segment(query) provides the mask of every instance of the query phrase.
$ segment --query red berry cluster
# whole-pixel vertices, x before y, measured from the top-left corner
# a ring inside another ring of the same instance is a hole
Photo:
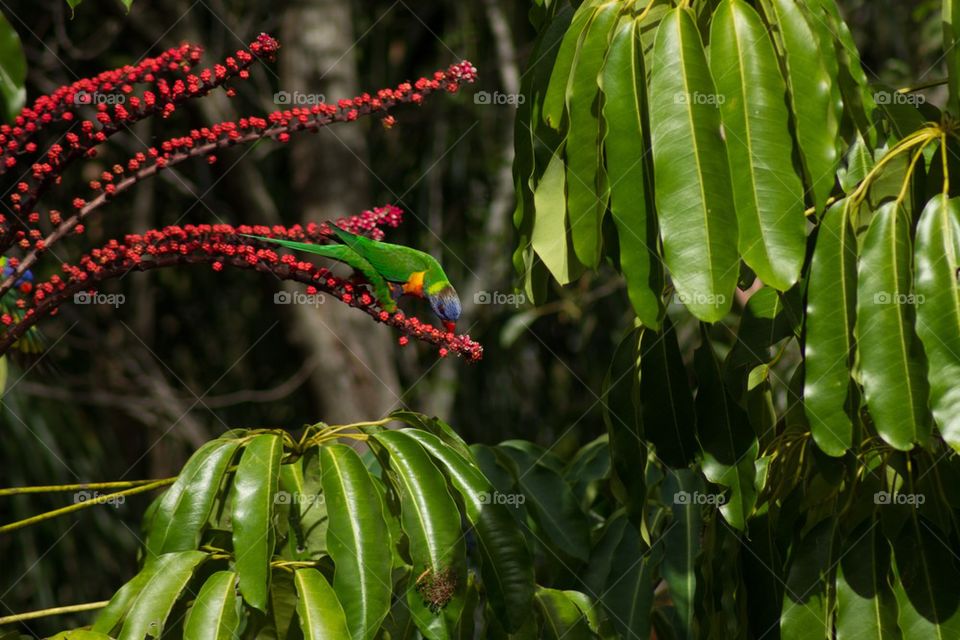
[[[11,328],[0,337],[0,351],[4,350],[44,315],[52,314],[76,292],[95,290],[100,282],[137,270],[142,271],[174,265],[205,263],[217,271],[229,266],[272,273],[279,278],[308,284],[310,293],[322,291],[417,339],[438,345],[441,357],[451,352],[465,355],[471,362],[482,358],[482,347],[465,335],[458,336],[398,312],[392,314],[382,310],[365,285],[337,277],[328,270],[290,254],[279,254],[242,234],[301,240],[317,240],[331,233],[325,225],[283,226],[203,224],[199,225],[170,226],[140,234],[128,234],[122,241],[114,240],[82,257],[76,265],[62,264],[63,276],[55,275],[48,280],[34,285],[31,296],[17,300],[17,306],[23,310],[22,318],[7,314],[0,315],[0,323]],[[392,226],[399,222],[401,210],[388,206],[340,220],[337,225],[350,230],[378,229],[381,225]]]
[[[99,145],[117,132],[145,118],[157,115],[167,119],[184,102],[207,94],[235,78],[246,79],[249,74],[248,68],[259,58],[272,59],[279,46],[273,38],[262,33],[256,41],[219,64],[189,74],[190,65],[199,59],[200,48],[184,44],[135,67],[128,66],[62,87],[45,97],[38,98],[32,107],[26,108],[17,116],[13,127],[0,127],[0,148],[6,156],[0,156],[0,164],[7,170],[17,165],[24,153],[32,155],[33,162],[8,198],[12,219],[0,214],[0,248],[5,249],[16,243],[24,249],[32,247],[41,250],[50,244],[48,239],[42,239],[37,224],[41,218],[35,208],[45,189],[57,183],[68,165],[78,158],[95,156]],[[36,143],[25,139],[34,135],[45,125],[58,120],[71,125],[61,141],[51,144],[45,153],[39,154]],[[124,99],[97,103],[93,119],[79,119],[77,111],[97,94],[112,92]],[[110,195],[117,189],[113,181],[121,179],[123,171],[117,172],[117,167],[103,175],[105,195]],[[171,81],[156,74],[162,68],[185,70],[186,76]],[[135,82],[152,82],[154,88],[133,96]],[[160,155],[152,148],[149,154],[155,158]],[[75,198],[74,207],[83,202],[82,198]]]
[[[6,215],[0,214],[0,254],[16,246],[26,251],[22,258],[7,256],[7,276],[0,284],[0,298],[7,294],[19,296],[0,317],[0,355],[43,317],[54,314],[73,293],[97,288],[102,281],[134,271],[201,262],[220,272],[225,265],[258,270],[307,284],[310,292],[323,291],[402,331],[401,346],[412,337],[438,345],[441,357],[453,352],[478,361],[483,348],[466,336],[457,336],[411,317],[382,310],[365,284],[347,281],[292,255],[281,255],[237,234],[259,235],[322,243],[332,233],[326,223],[287,227],[212,225],[172,226],[114,240],[82,256],[76,264],[61,264],[62,273],[28,287],[14,288],[48,249],[71,233],[82,234],[86,218],[126,189],[170,166],[197,156],[214,165],[220,148],[267,138],[286,143],[292,134],[370,115],[380,116],[388,129],[397,122],[390,109],[404,103],[420,104],[428,94],[439,91],[455,92],[476,79],[476,69],[466,60],[415,81],[327,104],[278,110],[263,116],[251,116],[192,130],[186,135],[173,137],[105,170],[88,184],[93,192],[88,198],[75,197],[67,214],[50,208],[42,220],[38,204],[50,186],[58,184],[72,161],[96,156],[98,147],[115,133],[146,117],[169,117],[183,102],[201,97],[235,79],[246,79],[256,59],[272,60],[280,46],[272,37],[262,33],[257,40],[214,66],[193,72],[202,49],[186,43],[152,58],[61,87],[24,108],[11,125],[0,126],[0,176],[23,164],[25,175],[13,181],[3,203]],[[402,211],[389,205],[336,221],[337,225],[352,232],[382,239],[384,228],[398,226]],[[60,123],[68,130],[44,151],[35,142],[42,129]],[[87,99],[96,94],[113,95],[113,100]],[[52,229],[44,235],[40,224]],[[89,119],[80,115],[90,109]]]
[[[466,60],[452,65],[445,70],[434,72],[430,78],[422,77],[413,83],[405,82],[392,89],[380,89],[375,96],[365,93],[352,99],[340,99],[335,105],[321,103],[310,107],[276,110],[265,117],[247,117],[193,130],[188,135],[172,138],[129,159],[125,165],[117,164],[89,184],[94,194],[89,200],[77,196],[72,202],[74,213],[65,217],[58,211],[49,212],[55,229],[44,238],[37,229],[29,230],[29,239],[22,237],[23,231],[17,233],[23,248],[33,247],[16,272],[0,284],[0,297],[11,288],[16,278],[35,264],[39,253],[50,247],[72,231],[83,232],[82,221],[105,203],[141,180],[151,177],[161,170],[193,157],[217,158],[212,152],[239,143],[248,143],[267,137],[286,143],[291,133],[317,130],[332,123],[355,121],[358,117],[386,112],[399,104],[409,103],[420,104],[425,96],[438,90],[456,92],[465,83],[473,83],[476,78],[476,68]],[[257,41],[249,49],[266,50],[266,43]],[[39,220],[39,214],[31,214],[29,220]],[[275,43],[269,51],[276,51]]]
[[[187,73],[200,58],[203,48],[185,42],[178,47],[169,49],[158,56],[147,58],[135,65],[125,65],[119,68],[102,72],[94,77],[81,79],[71,84],[60,87],[50,94],[41,95],[30,105],[23,108],[11,124],[0,125],[0,175],[17,166],[20,156],[37,152],[37,145],[30,142],[45,128],[59,121],[73,124],[76,119],[75,109],[80,105],[93,102],[93,96],[100,94],[122,93],[125,97],[132,93],[135,85],[143,83],[154,85],[168,73]]]

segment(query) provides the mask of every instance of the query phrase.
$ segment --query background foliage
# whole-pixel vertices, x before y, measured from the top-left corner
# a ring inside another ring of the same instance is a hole
[[[625,586],[650,583],[656,567],[673,596],[654,610],[659,630],[738,618],[730,594],[743,587],[770,597],[749,627],[759,637],[784,610],[784,625],[817,634],[827,607],[868,615],[872,603],[892,604],[923,585],[923,573],[904,575],[905,592],[874,581],[872,568],[892,566],[880,529],[906,532],[895,549],[907,566],[928,567],[935,537],[955,535],[949,496],[930,502],[921,520],[894,508],[881,524],[851,516],[841,536],[819,521],[854,495],[838,479],[855,469],[919,469],[883,478],[925,477],[931,461],[867,448],[857,461],[831,459],[789,430],[778,430],[781,464],[762,461],[772,443],[742,425],[787,423],[799,354],[799,296],[789,290],[802,258],[794,241],[782,297],[765,288],[746,301],[734,296],[732,283],[749,284],[749,273],[723,283],[740,316],[709,328],[710,349],[697,323],[670,297],[662,307],[616,271],[628,269],[622,250],[601,254],[600,246],[616,246],[609,225],[590,223],[559,259],[542,261],[576,282],[562,289],[516,256],[536,307],[472,304],[474,292],[513,292],[506,259],[512,198],[513,115],[543,106],[528,89],[523,105],[477,103],[467,94],[404,112],[396,128],[325,134],[281,150],[266,145],[227,153],[215,167],[198,164],[142,187],[115,204],[129,219],[99,223],[87,233],[101,241],[132,225],[140,230],[178,221],[253,222],[268,214],[285,223],[343,215],[382,201],[405,206],[417,220],[392,239],[435,252],[472,308],[467,327],[486,347],[484,362],[474,368],[435,362],[434,354],[397,346],[391,336],[315,310],[329,328],[308,323],[298,311],[272,305],[277,283],[243,273],[171,272],[133,275],[119,286],[131,302],[117,309],[75,307],[43,328],[52,343],[49,357],[12,368],[4,401],[4,486],[173,476],[194,449],[231,426],[273,424],[294,429],[320,415],[348,423],[400,406],[445,416],[474,448],[479,467],[504,491],[535,495],[560,496],[560,504],[527,505],[537,540],[537,581],[551,587],[606,594],[605,607],[619,612],[632,604]],[[57,0],[10,7],[26,53],[28,93],[40,91],[187,39],[202,41],[213,56],[231,50],[263,30],[275,33],[287,47],[276,73],[258,73],[235,101],[199,106],[176,115],[182,129],[251,108],[271,108],[274,91],[295,90],[347,96],[468,57],[482,70],[478,91],[518,94],[520,81],[549,90],[551,66],[537,53],[536,39],[563,36],[546,28],[544,9],[517,3],[314,3],[307,9],[254,2],[134,4],[131,11],[85,3],[71,9]],[[116,508],[86,509],[77,517],[0,538],[0,553],[11,561],[0,585],[4,613],[107,598],[128,578],[147,499],[133,497]],[[939,2],[841,2],[870,84],[901,86],[942,78]],[[669,424],[721,416],[732,441],[713,443],[706,431],[654,442],[658,456],[670,466],[684,467],[700,444],[716,456],[702,465],[708,480],[721,487],[739,486],[740,500],[700,522],[700,510],[675,504],[673,496],[707,489],[694,473],[663,474],[654,463],[640,476],[629,466],[649,453],[628,438],[611,460],[600,436],[634,411],[633,393],[674,400],[686,416],[642,415],[649,434],[669,434]],[[604,135],[610,162],[621,132],[596,128],[607,112],[591,102],[568,104],[562,91],[551,103],[559,116],[540,131],[543,143],[533,149],[542,171],[559,181],[565,168],[548,163],[567,117],[585,137],[565,141],[589,174]],[[881,136],[863,131],[869,150],[852,145],[862,124],[848,103],[839,125],[847,143],[836,151],[844,190],[862,178],[874,151],[904,136],[891,116]],[[9,522],[64,503],[62,497],[0,497],[0,521]],[[149,123],[120,137],[119,158],[159,133]],[[644,353],[639,379],[683,383],[667,387],[608,384],[631,379],[637,351]],[[750,470],[725,466],[724,446],[760,459]],[[793,469],[803,477],[767,476],[758,496],[748,490],[766,469]],[[773,495],[784,497],[780,520],[753,507]],[[704,394],[705,381],[737,380],[734,394]],[[35,624],[38,634],[86,622],[83,616]],[[544,191],[536,208],[562,212],[566,204]],[[667,332],[666,342],[647,329],[633,329],[634,315]],[[832,540],[850,551],[836,567],[829,562]],[[539,600],[569,613],[569,604],[551,591]],[[946,89],[935,87],[924,93],[932,104],[946,104]],[[578,202],[590,202],[590,184],[564,194]],[[827,189],[805,203],[823,215]],[[564,3],[547,3],[550,14],[576,16]],[[620,616],[604,623],[644,626],[649,622]],[[610,77],[603,91],[636,91]],[[868,496],[882,487],[867,477],[858,492]],[[519,436],[536,444],[484,446]],[[801,606],[786,607],[785,590],[802,596]],[[746,633],[717,623],[719,638]],[[736,336],[764,335],[770,339],[747,345]],[[780,562],[783,573],[774,579],[765,568]],[[618,576],[637,556],[650,559]],[[581,276],[576,262],[598,267]],[[931,595],[926,602],[933,610],[945,604]],[[711,34],[705,11],[697,27]],[[618,189],[609,203],[616,222]],[[349,345],[328,337],[355,335]],[[598,482],[613,467],[613,483]],[[347,380],[351,401],[336,381]],[[748,554],[738,540],[755,541]],[[913,621],[919,634],[925,612]],[[559,524],[544,515],[564,514]]]

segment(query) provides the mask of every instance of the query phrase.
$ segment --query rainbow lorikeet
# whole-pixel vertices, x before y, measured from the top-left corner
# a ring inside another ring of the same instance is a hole
[[[37,327],[33,326],[11,346],[24,353],[35,354],[42,352],[44,347],[43,340]],[[14,285],[24,294],[28,294],[32,290],[33,276],[31,271],[27,269]],[[19,318],[23,313],[9,302],[9,293],[0,300],[0,314],[8,313],[15,318]],[[0,255],[0,270],[2,270],[2,279],[6,279],[15,272],[15,268],[9,265],[6,257]]]
[[[428,254],[405,246],[381,242],[351,233],[332,225],[332,231],[341,244],[314,244],[256,236],[249,237],[322,256],[344,263],[363,274],[371,285],[380,305],[385,311],[394,312],[397,307],[396,302],[402,295],[411,295],[426,299],[437,317],[441,320],[448,331],[453,331],[461,313],[461,304],[458,296],[438,261]]]

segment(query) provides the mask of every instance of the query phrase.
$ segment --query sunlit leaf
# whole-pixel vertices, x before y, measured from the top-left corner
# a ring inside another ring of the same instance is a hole
[[[770,21],[776,24],[775,34],[780,44],[798,146],[802,157],[808,185],[811,189],[817,211],[823,211],[827,199],[834,186],[836,169],[840,159],[838,149],[839,119],[843,104],[834,97],[840,90],[835,85],[836,80],[829,67],[837,64],[832,47],[822,47],[817,33],[802,6],[792,0],[765,0],[762,4]]]
[[[724,0],[714,14],[711,24],[710,68],[715,79],[728,156],[732,172],[732,189],[736,207],[740,255],[763,282],[783,292],[797,282],[805,255],[805,221],[802,183],[793,167],[791,153],[784,152],[793,146],[788,127],[788,113],[783,97],[786,91],[773,47],[760,16],[744,0]]]
[[[142,640],[149,637],[161,637],[169,615],[180,595],[192,577],[197,566],[209,556],[203,551],[182,551],[161,555],[156,562],[156,570],[131,604],[118,638],[124,640]]]
[[[644,326],[659,329],[662,311],[663,270],[658,253],[658,234],[653,202],[652,169],[649,153],[650,147],[647,120],[646,76],[640,32],[641,22],[628,16],[622,18],[613,35],[601,78],[605,130],[604,145],[610,192],[610,209],[617,227],[620,265],[628,286],[628,293],[635,312]]]
[[[296,610],[304,637],[308,640],[321,640],[350,637],[344,612],[334,590],[319,571],[313,568],[301,568],[296,571],[295,576],[296,589],[299,598]]]
[[[913,281],[912,268],[913,252],[910,239],[910,222],[906,210],[892,202],[883,206],[875,213],[864,240],[859,270],[856,335],[862,380],[866,401],[877,430],[890,445],[900,450],[910,450],[916,443],[925,444],[930,437],[931,427],[928,405],[930,392],[926,374],[927,368],[923,351],[914,329],[916,298],[912,288]]]
[[[922,213],[917,228],[915,255],[917,308],[916,315],[916,331],[922,342],[928,363],[928,375],[931,407],[939,432],[954,449],[960,451],[960,346],[960,201],[939,194],[932,199]]]
[[[856,241],[846,210],[846,200],[832,205],[823,218],[817,233],[810,274],[807,296],[804,354],[805,362],[804,408],[816,444],[829,455],[840,456],[852,445],[854,424],[849,399],[851,381],[849,373],[853,347],[853,330],[856,312],[857,279],[856,264],[857,256]]]
[[[391,595],[391,548],[394,543],[384,534],[388,527],[384,521],[382,504],[372,478],[356,452],[345,445],[328,445],[320,448],[320,464],[322,471],[323,494],[329,521],[327,532],[327,546],[335,567],[333,586],[345,613],[351,637],[357,640],[372,639],[389,610]]]
[[[710,322],[720,320],[731,307],[738,276],[737,225],[731,187],[731,173],[728,164],[715,88],[693,13],[688,9],[677,8],[667,13],[660,23],[654,48],[650,85],[650,118],[657,208],[665,261],[670,271],[678,298],[699,319]]]
[[[601,255],[601,228],[608,201],[608,187],[601,150],[602,126],[598,77],[603,69],[604,57],[612,29],[615,25],[621,7],[619,2],[606,2],[596,8],[583,36],[571,72],[566,94],[566,107],[569,119],[566,143],[566,171],[567,207],[573,247],[579,261],[590,268],[597,268]]]
[[[240,613],[242,609],[242,602],[236,591],[236,574],[231,571],[218,571],[210,576],[205,582],[187,616],[184,631],[184,640],[231,640],[239,635]]]
[[[245,601],[264,613],[267,609],[270,577],[269,563],[272,556],[274,544],[273,517],[283,443],[279,436],[271,434],[262,434],[253,437],[244,447],[233,484],[234,496],[232,513],[233,533],[233,548],[236,555],[235,568],[239,577],[239,587]]]

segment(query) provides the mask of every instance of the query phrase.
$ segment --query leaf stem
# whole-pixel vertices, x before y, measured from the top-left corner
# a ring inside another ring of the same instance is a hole
[[[153,482],[122,491],[99,495],[78,503],[43,513],[5,525],[0,526],[0,534],[6,533],[47,520],[92,506],[113,501],[117,498],[142,493],[171,484],[177,479],[174,477]]]
[[[126,481],[116,481],[92,483],[84,483],[57,485],[45,485],[5,488],[0,489],[0,497],[6,496],[27,494],[61,492],[87,490],[114,489],[122,489],[135,487],[166,480],[175,481],[176,477],[162,479],[146,479]]]
[[[849,200],[853,208],[859,207],[866,195],[869,188],[888,164],[902,153],[918,145],[925,145],[942,134],[943,130],[937,125],[928,125],[914,132],[901,140],[884,155],[863,179],[858,186],[849,196]]]
[[[940,136],[941,146],[942,171],[943,173],[943,184],[942,191],[945,196],[947,196],[949,192],[949,172],[947,155],[948,153],[948,143],[946,131],[942,131]]]
[[[50,616],[93,610],[105,607],[110,601],[100,601],[43,609],[2,617],[0,617],[0,625],[4,625],[29,620]]]
[[[924,83],[900,88],[895,91],[898,93],[905,94],[914,92],[947,84],[948,79],[944,78]]]
[[[902,183],[900,191],[895,202],[895,206],[899,206],[905,199],[907,191],[909,188],[917,161],[918,161],[927,145],[933,140],[929,139],[919,146],[909,164]]]

